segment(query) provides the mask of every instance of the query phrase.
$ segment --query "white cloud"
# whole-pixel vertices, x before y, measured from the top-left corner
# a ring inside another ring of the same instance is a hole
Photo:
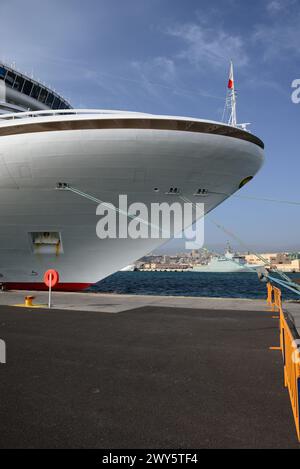
[[[297,14],[291,21],[287,22],[285,21],[274,23],[268,26],[264,24],[257,26],[252,38],[254,42],[263,52],[263,60],[272,60],[276,58],[290,59],[295,56],[299,58],[300,52],[299,46],[300,38],[299,22],[300,18]]]
[[[291,7],[296,3],[296,0],[272,0],[267,3],[266,8],[268,12],[272,15],[276,15],[285,11],[289,12]]]
[[[164,93],[164,88],[171,88],[175,81],[176,77],[176,71],[174,61],[170,58],[159,56],[143,61],[133,61],[131,65],[139,78],[139,84],[146,90],[148,94],[165,102],[166,97]]]
[[[154,79],[157,81],[171,82],[174,79],[176,74],[174,61],[170,58],[158,56],[148,60],[144,61],[136,61],[132,62],[133,67],[143,76],[146,81],[148,80],[152,81]]]
[[[280,11],[282,8],[282,2],[278,0],[273,0],[269,2],[268,1],[267,8],[266,6],[268,12],[272,13],[276,13]]]
[[[201,25],[190,23],[171,28],[166,32],[170,35],[181,39],[186,45],[177,57],[187,60],[194,65],[198,66],[207,65],[215,67],[223,66],[232,58],[240,67],[248,63],[248,56],[246,52],[244,42],[240,36],[230,34],[219,27],[214,29]]]
[[[264,78],[263,76],[259,76],[255,75],[256,76],[250,76],[244,79],[243,84],[244,88],[249,88],[256,89],[256,90],[264,88],[267,90],[271,90],[281,94],[281,95],[286,97],[289,98],[290,96],[290,92],[289,88],[288,90],[282,85],[278,82],[269,78]]]

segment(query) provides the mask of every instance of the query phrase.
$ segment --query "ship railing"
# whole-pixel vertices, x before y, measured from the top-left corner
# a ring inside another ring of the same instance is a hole
[[[147,114],[139,112],[119,110],[90,109],[64,109],[62,110],[51,110],[29,111],[12,113],[0,114],[0,120],[11,120],[29,118],[42,117],[46,117],[70,115],[93,115],[97,114],[108,115],[147,115]]]
[[[275,311],[279,313],[280,346],[278,347],[282,353],[284,372],[284,384],[288,389],[292,409],[298,438],[299,442],[300,442],[300,369],[300,350],[299,352],[300,339],[299,335],[292,319],[286,311],[284,311],[282,305],[281,290],[269,283],[267,285],[267,302],[273,312]]]

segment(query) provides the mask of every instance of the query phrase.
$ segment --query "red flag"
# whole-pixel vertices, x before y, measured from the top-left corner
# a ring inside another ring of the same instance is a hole
[[[228,85],[228,89],[232,89],[234,86],[233,68],[233,65],[231,61],[230,71]]]

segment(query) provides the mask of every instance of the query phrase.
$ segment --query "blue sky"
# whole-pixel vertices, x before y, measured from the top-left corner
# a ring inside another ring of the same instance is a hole
[[[238,97],[238,121],[252,123],[250,129],[264,140],[266,147],[266,161],[262,170],[251,183],[241,191],[241,195],[263,196],[300,201],[299,187],[300,161],[299,142],[300,104],[296,105],[291,102],[291,82],[300,76],[300,2],[296,0],[265,0],[247,2],[240,0],[196,1],[190,0],[71,0],[0,0],[1,31],[0,57],[52,86],[70,100],[74,107],[93,108],[124,109],[155,113],[191,116],[221,120],[230,58],[234,59]],[[300,249],[300,207],[232,198],[214,211],[214,218],[240,236],[251,249]],[[229,237],[206,221],[206,243],[214,247],[224,244]]]

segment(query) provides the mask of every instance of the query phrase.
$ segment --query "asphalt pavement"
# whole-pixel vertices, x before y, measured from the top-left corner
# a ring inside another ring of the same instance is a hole
[[[7,363],[0,366],[0,448],[245,448],[299,448],[287,390],[283,386],[283,371],[281,353],[268,348],[279,344],[278,322],[271,312],[223,309],[201,309],[147,306],[112,314],[106,312],[35,309],[0,306],[0,338],[6,342]]]

